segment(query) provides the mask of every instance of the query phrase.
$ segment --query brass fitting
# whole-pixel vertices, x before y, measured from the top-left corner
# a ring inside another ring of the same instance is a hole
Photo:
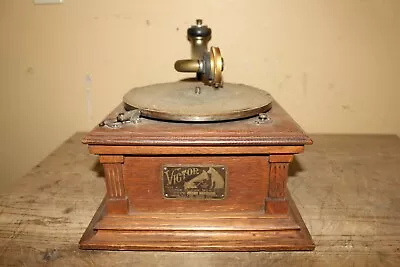
[[[194,59],[200,59],[202,58],[204,53],[207,52],[208,48],[208,43],[211,38],[211,36],[212,30],[207,26],[202,24],[202,20],[201,19],[197,19],[196,21],[196,25],[191,26],[187,31],[187,37],[191,44],[191,58]]]
[[[217,88],[222,86],[222,73],[224,65],[220,50],[218,47],[211,47],[209,52],[207,49],[208,42],[211,38],[211,29],[206,26],[202,25],[202,20],[197,19],[196,24],[187,29],[188,39],[191,43],[192,59],[179,60],[175,62],[175,69],[179,72],[192,72],[197,74],[197,79],[200,80]]]
[[[185,59],[187,60],[178,60],[176,61],[174,66],[177,71],[180,72],[199,72],[201,68],[199,60]]]

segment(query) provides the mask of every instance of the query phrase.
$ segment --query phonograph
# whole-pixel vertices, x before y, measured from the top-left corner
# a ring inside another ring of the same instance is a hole
[[[224,63],[219,47],[208,48],[208,42],[211,38],[211,29],[198,20],[186,32],[191,45],[191,59],[175,61],[176,71],[194,73],[193,78],[175,82],[149,85],[132,89],[123,98],[123,102],[83,139],[90,152],[97,155],[104,169],[107,194],[79,243],[81,249],[193,251],[254,251],[313,250],[314,245],[307,229],[287,189],[288,167],[295,154],[303,152],[304,146],[313,142],[266,91],[245,85],[223,82]]]

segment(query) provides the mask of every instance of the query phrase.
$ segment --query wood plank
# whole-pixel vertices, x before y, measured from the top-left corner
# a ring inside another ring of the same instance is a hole
[[[280,154],[301,153],[305,150],[303,146],[243,146],[239,147],[225,146],[112,146],[94,145],[90,145],[89,148],[90,153],[94,154],[109,155],[121,154],[146,155],[151,155],[155,154],[162,155],[197,155],[220,154],[258,154],[262,155],[273,154]]]

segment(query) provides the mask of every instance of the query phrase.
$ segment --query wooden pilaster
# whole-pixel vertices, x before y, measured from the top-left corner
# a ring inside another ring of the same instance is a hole
[[[269,186],[268,190],[268,194],[266,198],[266,213],[275,214],[288,214],[287,186],[288,172],[290,162],[293,160],[293,155],[270,155],[269,159],[270,165]]]
[[[103,165],[105,174],[105,179],[107,191],[106,208],[107,212],[111,214],[128,214],[128,200],[126,194],[122,166],[124,162],[124,156],[108,156],[104,156],[100,156],[100,162]]]

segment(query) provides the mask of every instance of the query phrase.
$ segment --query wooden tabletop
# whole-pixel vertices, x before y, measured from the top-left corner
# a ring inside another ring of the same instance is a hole
[[[96,156],[88,154],[86,146],[81,144],[80,140],[84,134],[74,135],[26,175],[13,183],[10,187],[2,188],[0,195],[0,266],[198,266],[400,266],[400,139],[395,136],[349,135],[312,135],[315,144],[306,147],[305,153],[297,156],[291,167],[289,185],[293,197],[316,244],[316,250],[312,252],[288,252],[270,253],[266,252],[246,253],[239,252],[233,253],[222,252],[214,253],[139,252],[84,251],[78,249],[78,242],[106,192],[102,172]]]

